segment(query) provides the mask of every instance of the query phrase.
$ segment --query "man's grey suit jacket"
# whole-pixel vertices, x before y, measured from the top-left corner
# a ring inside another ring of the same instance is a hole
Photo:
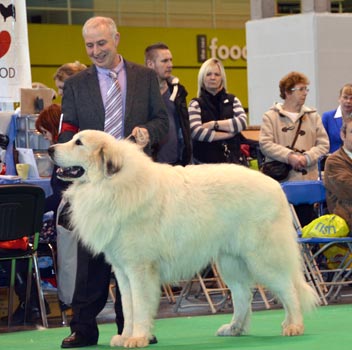
[[[158,80],[156,74],[153,70],[131,62],[125,61],[127,90],[126,95],[126,101],[124,121],[124,136],[127,137],[132,132],[133,128],[137,126],[146,128],[150,136],[150,145],[160,142],[167,133],[168,129],[168,120],[167,111],[160,93]],[[92,66],[70,78],[65,81],[63,98],[62,102],[63,122],[76,127],[80,130],[91,129],[100,130],[104,130],[105,112],[99,85],[98,76],[96,66]],[[70,140],[73,136],[74,132],[70,131],[64,131],[60,136],[59,141],[64,142]],[[150,153],[149,149],[146,153]]]

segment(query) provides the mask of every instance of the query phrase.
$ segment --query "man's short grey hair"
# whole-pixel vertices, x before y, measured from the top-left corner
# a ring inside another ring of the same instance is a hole
[[[91,18],[86,21],[82,29],[82,33],[83,37],[87,34],[87,28],[90,27],[96,28],[95,27],[103,26],[107,27],[110,31],[112,35],[114,38],[118,31],[117,28],[116,24],[112,18],[108,17],[105,17],[97,16]]]

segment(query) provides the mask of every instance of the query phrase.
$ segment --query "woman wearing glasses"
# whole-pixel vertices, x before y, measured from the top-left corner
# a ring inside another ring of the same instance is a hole
[[[280,103],[275,103],[263,116],[259,139],[260,149],[265,157],[265,162],[276,160],[290,165],[291,169],[288,176],[284,181],[316,180],[318,177],[317,163],[320,156],[329,152],[329,140],[320,116],[316,110],[305,105],[305,101],[309,90],[308,86],[309,82],[308,78],[302,73],[293,71],[282,78],[279,83],[280,95],[284,102]],[[303,221],[311,221],[309,213],[306,218],[301,217]],[[293,148],[291,147],[297,133],[297,137]],[[302,225],[308,223],[300,221]]]
[[[338,98],[339,105],[337,109],[331,110],[323,113],[322,117],[322,121],[328,135],[330,143],[330,148],[329,153],[333,153],[342,146],[342,140],[340,135],[341,128],[344,120],[351,115],[352,111],[352,84],[346,84],[340,89],[339,100]]]

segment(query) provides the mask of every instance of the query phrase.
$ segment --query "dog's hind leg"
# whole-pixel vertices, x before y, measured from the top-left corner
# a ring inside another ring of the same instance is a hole
[[[248,332],[250,323],[252,294],[251,288],[252,282],[251,276],[245,262],[239,257],[234,257],[226,255],[222,255],[217,261],[217,265],[221,276],[230,290],[234,309],[233,317],[230,323],[222,326],[217,330],[217,335],[222,336],[239,336]]]
[[[277,277],[281,280],[273,285],[268,285],[268,288],[275,293],[275,294],[282,303],[285,310],[285,319],[282,324],[282,335],[287,336],[293,336],[300,335],[304,333],[304,328],[302,312],[301,307],[295,287],[293,281],[288,278],[288,276],[285,277],[281,275]]]
[[[282,324],[282,334],[288,336],[301,335],[304,331],[302,311],[295,285],[295,274],[298,274],[297,278],[303,278],[303,276],[299,277],[300,270],[293,272],[290,268],[288,263],[280,266],[273,260],[268,259],[264,262],[265,258],[262,258],[262,267],[255,266],[251,266],[251,262],[248,263],[253,275],[257,277],[256,281],[263,285],[275,294],[277,298],[281,301],[285,310],[285,319]]]

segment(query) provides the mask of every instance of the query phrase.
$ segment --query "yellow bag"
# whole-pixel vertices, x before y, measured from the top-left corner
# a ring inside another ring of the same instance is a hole
[[[334,269],[338,268],[343,259],[348,252],[349,251],[347,247],[338,244],[334,244],[322,254],[327,258],[327,263],[328,269]],[[348,259],[352,259],[352,254],[349,254]],[[352,262],[350,265],[349,263],[349,268],[351,268]]]
[[[317,218],[307,225],[303,227],[302,232],[302,238],[321,237],[346,237],[349,233],[349,228],[345,220],[339,216],[334,214],[327,214]]]

